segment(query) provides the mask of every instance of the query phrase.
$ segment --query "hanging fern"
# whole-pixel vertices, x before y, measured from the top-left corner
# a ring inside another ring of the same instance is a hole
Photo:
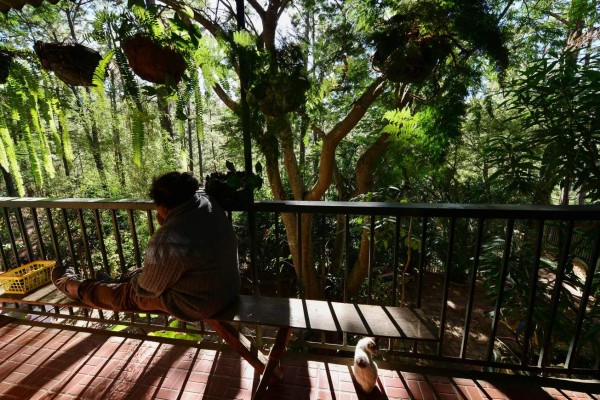
[[[115,53],[115,59],[123,81],[123,86],[125,94],[131,99],[132,99],[138,108],[142,107],[141,106],[140,92],[138,84],[134,77],[133,73],[129,67],[126,56],[121,49],[117,49]]]
[[[197,83],[194,89],[195,107],[196,127],[196,131],[198,140],[200,141],[204,140],[204,132],[203,111],[204,113],[203,106],[203,100]],[[198,81],[197,73],[195,81]]]
[[[144,148],[145,137],[144,133],[145,129],[144,118],[145,114],[141,110],[137,109],[132,109],[132,140],[133,158],[133,162],[136,166],[141,167],[143,159],[142,155],[143,146]]]
[[[185,120],[189,117],[186,112],[186,110],[188,107],[195,89],[198,85],[197,79],[193,79],[193,74],[191,79],[186,79],[183,88],[179,90],[176,105],[176,118],[180,120]],[[195,68],[190,68],[190,70],[195,70]],[[194,74],[194,72],[191,73]]]
[[[73,161],[74,157],[70,138],[69,127],[67,120],[64,114],[60,105],[60,101],[58,98],[54,97],[51,102],[51,106],[54,113],[58,118],[61,135],[60,138],[61,143],[62,155],[66,161],[69,168],[73,168]]]
[[[105,93],[105,89],[104,84],[106,73],[106,69],[116,52],[115,50],[111,50],[107,52],[99,63],[94,72],[92,81],[94,86],[93,85],[93,89],[99,96],[104,97]]]
[[[3,168],[11,174],[15,183],[19,196],[25,196],[25,190],[23,180],[20,169],[19,164],[17,160],[14,142],[13,141],[5,124],[1,114],[0,115],[0,144],[2,149],[2,153],[0,162]]]
[[[25,145],[27,151],[30,164],[31,172],[38,187],[43,187],[43,177],[41,167],[33,139],[28,121],[28,113],[27,98],[22,87],[18,86],[15,82],[9,82],[8,91],[15,94],[9,100],[11,104],[12,118],[15,124],[17,124],[22,134]]]
[[[41,124],[40,115],[38,111],[36,97],[30,99],[29,104],[30,125],[38,140],[38,146],[42,159],[44,169],[52,179],[56,174],[52,160],[50,148],[43,128]]]

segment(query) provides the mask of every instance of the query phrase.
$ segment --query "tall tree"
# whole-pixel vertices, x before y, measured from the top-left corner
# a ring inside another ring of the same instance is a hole
[[[250,68],[252,76],[244,90],[253,110],[253,136],[266,162],[266,174],[274,199],[321,200],[332,184],[339,145],[360,127],[376,103],[385,108],[416,106],[414,98],[425,99],[422,103],[452,92],[453,104],[462,104],[470,79],[455,79],[473,73],[466,60],[477,52],[489,55],[501,66],[505,66],[506,54],[497,20],[486,2],[449,2],[427,1],[418,3],[386,2],[375,4],[371,1],[331,2],[298,2],[296,10],[302,15],[315,15],[314,32],[327,34],[308,47],[300,41],[307,36],[301,22],[299,33],[281,23],[281,17],[290,11],[291,1],[271,0],[264,6],[256,1],[250,1],[247,18],[252,36],[234,34],[235,9],[230,2],[216,2],[217,9],[199,9],[190,4],[194,19],[227,50],[232,68],[239,73],[241,68]],[[303,238],[298,237],[297,222],[293,216],[285,215],[283,219],[297,275],[301,277],[308,297],[322,297],[313,258],[311,232],[311,216],[302,216]],[[376,161],[389,147],[392,134],[381,130],[381,123],[371,125],[372,133],[365,138],[365,146],[354,165],[355,194],[365,193],[372,187]],[[304,176],[298,157],[303,132],[295,122],[297,115],[307,120],[319,142],[316,150],[317,170]],[[228,91],[217,79],[211,84],[216,94],[231,111],[239,115],[240,109],[235,91]],[[366,263],[361,262],[353,269],[350,288],[356,291],[366,273]],[[184,12],[183,3],[172,0],[164,0],[164,4],[179,12]],[[250,65],[239,65],[238,52],[246,53]],[[379,108],[379,120],[384,112]],[[303,254],[299,254],[301,240]]]

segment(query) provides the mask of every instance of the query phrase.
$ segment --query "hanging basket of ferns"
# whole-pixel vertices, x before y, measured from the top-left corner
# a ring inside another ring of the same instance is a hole
[[[122,43],[122,47],[131,68],[136,75],[147,81],[158,84],[172,83],[177,84],[182,78],[186,68],[186,63],[182,54],[145,36],[138,34],[129,38]]]
[[[95,70],[102,58],[99,52],[80,44],[48,43],[37,41],[33,47],[44,69],[48,71],[53,71],[57,77],[65,83],[77,86],[93,86],[93,75]]]

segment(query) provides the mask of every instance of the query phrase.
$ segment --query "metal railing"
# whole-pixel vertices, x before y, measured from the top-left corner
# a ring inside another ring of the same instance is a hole
[[[438,334],[437,343],[391,340],[383,346],[389,360],[411,359],[423,363],[454,363],[458,366],[532,373],[593,375],[599,372],[600,359],[598,255],[600,244],[600,206],[487,206],[483,205],[269,201],[255,202],[257,247],[256,263],[251,264],[243,212],[233,211],[232,216],[240,242],[240,257],[247,291],[263,295],[302,297],[307,293],[303,271],[312,267],[320,285],[318,293],[329,300],[416,307],[425,310]],[[150,201],[78,199],[0,198],[0,249],[3,271],[33,260],[50,259],[69,264],[86,276],[93,276],[93,267],[114,274],[142,265],[146,245],[156,226]],[[303,331],[293,343],[315,349],[349,350],[357,338],[342,335],[337,338]],[[287,242],[292,237],[297,248],[311,251],[297,251],[292,258]]]

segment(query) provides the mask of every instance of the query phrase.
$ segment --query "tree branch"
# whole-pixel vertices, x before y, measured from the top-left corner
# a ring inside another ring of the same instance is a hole
[[[298,163],[294,149],[294,144],[291,127],[287,118],[281,117],[277,123],[284,123],[282,120],[285,119],[285,127],[284,129],[280,131],[281,141],[284,158],[284,165],[286,169],[290,185],[294,199],[299,200],[303,200],[304,184],[298,167]]]
[[[237,103],[229,96],[217,81],[213,86],[213,90],[222,102],[234,113],[239,116],[240,114],[240,108],[238,103]]]
[[[549,11],[545,12],[545,14],[554,18],[565,25],[568,25],[569,21],[560,15],[556,13]]]
[[[323,145],[321,153],[318,178],[314,185],[309,191],[305,197],[306,200],[319,200],[323,195],[331,183],[333,171],[335,152],[339,143],[358,123],[372,104],[384,90],[385,86],[385,76],[381,76],[376,78],[360,97],[355,101],[347,115],[333,127],[327,135],[323,139]]]
[[[390,134],[388,133],[383,133],[363,154],[359,159],[356,165],[356,172],[357,188],[355,192],[352,196],[353,197],[357,195],[366,193],[372,189],[374,180],[373,175],[375,167],[381,156],[391,144],[389,140]]]
[[[228,36],[227,32],[218,25],[214,23],[200,12],[200,11],[192,7],[193,15],[193,19],[202,25],[206,30],[210,32],[213,37],[217,38],[221,38],[230,42],[231,42],[231,38]],[[166,5],[170,7],[175,10],[180,11],[184,8],[184,4],[178,0],[160,0]]]
[[[265,11],[259,3],[255,0],[246,0],[257,13],[260,17],[262,19],[264,19]]]

